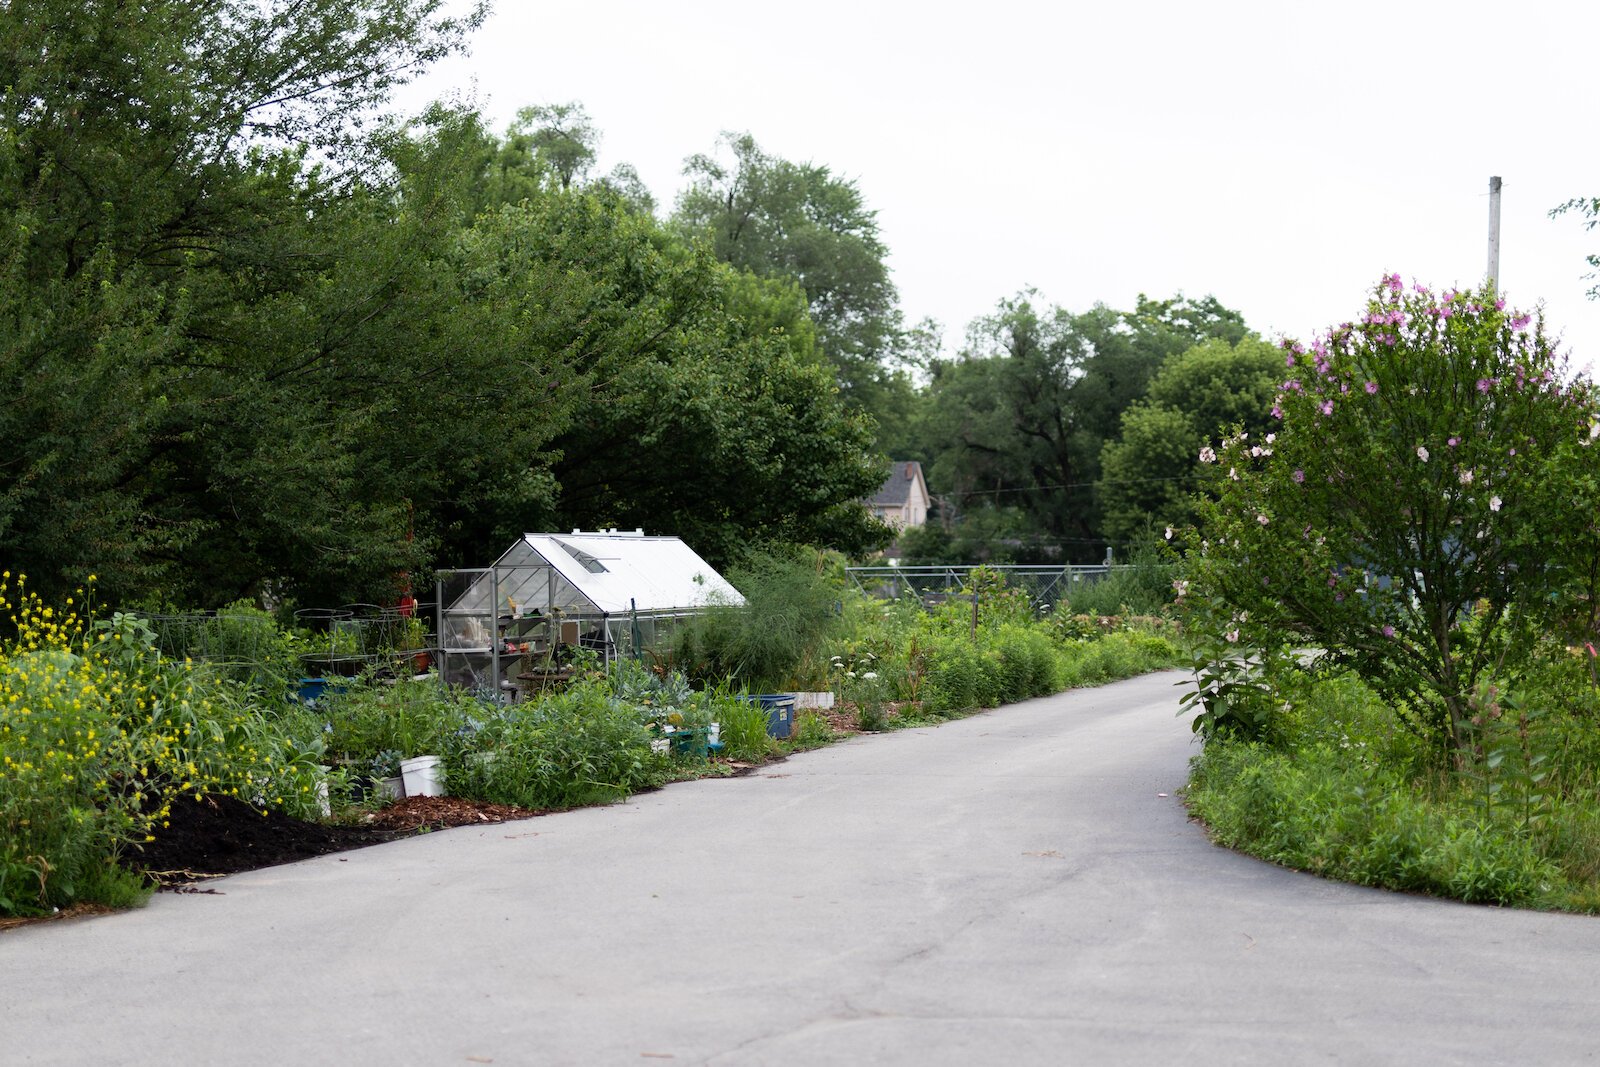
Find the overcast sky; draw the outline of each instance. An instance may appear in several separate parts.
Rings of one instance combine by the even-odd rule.
[[[908,322],[928,315],[942,322],[947,349],[960,343],[968,321],[1025,287],[1075,312],[1098,302],[1130,308],[1137,295],[1214,295],[1266,336],[1304,336],[1360,313],[1367,289],[1387,270],[1440,287],[1480,283],[1485,275],[1489,176],[1503,176],[1501,291],[1518,307],[1540,303],[1579,366],[1600,357],[1600,302],[1586,301],[1585,256],[1600,244],[1573,216],[1550,220],[1548,209],[1573,196],[1600,196],[1592,53],[1600,12],[1583,2],[1465,3],[1024,3],[722,2],[718,0],[546,4],[501,0],[466,57],[443,64],[398,101],[407,110],[434,96],[473,96],[499,130],[522,105],[580,101],[603,134],[599,171],[632,162],[666,211],[683,185],[683,157],[712,149],[720,130],[749,131],[769,153],[824,165],[856,182],[878,217]]]

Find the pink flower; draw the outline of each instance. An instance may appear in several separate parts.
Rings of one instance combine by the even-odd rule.
[[[1293,481],[1298,484],[1304,482],[1305,476],[1303,469],[1296,469],[1291,476]]]
[[[1280,406],[1275,404],[1271,409],[1270,413],[1273,417],[1281,420],[1283,416],[1282,410]]]
[[[1492,380],[1486,378],[1477,380],[1477,390],[1482,394],[1486,394],[1490,389],[1492,384]]]
[[[1459,438],[1453,437],[1448,438],[1447,443],[1449,447],[1453,448],[1457,446],[1459,442]]]
[[[1330,399],[1325,401],[1320,407],[1321,412],[1325,416],[1331,415],[1333,410],[1333,401]]]
[[[1386,638],[1392,638],[1395,632],[1393,626],[1385,624],[1381,631]]]
[[[1378,393],[1378,386],[1376,382],[1370,380],[1366,382],[1365,387],[1366,392],[1370,395]]]

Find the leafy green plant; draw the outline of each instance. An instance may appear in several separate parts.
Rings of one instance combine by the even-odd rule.
[[[1219,842],[1280,863],[1364,884],[1428,892],[1473,902],[1504,904],[1537,904],[1565,881],[1562,874],[1513,826],[1474,816],[1448,803],[1432,803],[1389,770],[1351,761],[1338,751],[1325,748],[1305,749],[1292,758],[1261,745],[1217,739],[1197,757],[1187,794],[1190,805]]]
[[[806,711],[798,714],[793,734],[793,741],[796,748],[809,749],[836,741],[836,734],[826,720],[814,712]]]
[[[1153,545],[1137,542],[1128,564],[1114,567],[1103,577],[1073,586],[1065,602],[1066,610],[1078,615],[1111,616],[1130,614],[1157,615],[1169,609],[1173,601],[1173,581],[1177,568],[1171,561],[1164,559]]]
[[[469,741],[446,754],[447,773],[457,792],[469,797],[537,809],[562,809],[617,799],[664,781],[672,757],[652,750],[650,733],[635,708],[612,697],[603,685],[583,681],[564,691],[497,710],[470,735]]]
[[[330,690],[323,700],[328,750],[341,758],[361,762],[389,750],[399,751],[406,757],[441,753],[485,711],[482,703],[457,690],[445,690],[432,678],[416,680],[404,679],[397,681],[354,680],[346,686]]]
[[[712,716],[720,725],[720,734],[724,747],[723,754],[730,759],[753,762],[763,760],[777,750],[777,743],[768,733],[768,713],[759,702],[738,699],[724,694],[714,694]]]
[[[0,912],[34,913],[85,899],[121,906],[143,894],[142,881],[118,865],[119,858],[135,864],[137,847],[162,828],[176,802],[208,793],[229,795],[296,814],[315,809],[318,745],[314,734],[291,736],[248,700],[249,689],[159,652],[153,628],[136,616],[122,614],[90,626],[70,598],[60,611],[46,605],[8,574],[0,576],[0,611],[8,611],[14,637],[0,643]]]
[[[679,632],[675,653],[677,661],[694,679],[705,682],[730,681],[756,692],[784,691],[806,657],[821,648],[838,627],[837,606],[841,591],[822,574],[817,563],[777,556],[764,556],[730,573],[730,580],[744,592],[744,605],[716,604],[687,623]]]
[[[1493,292],[1408,290],[1394,274],[1380,282],[1360,319],[1333,329],[1307,346],[1285,341],[1285,380],[1273,407],[1278,429],[1265,435],[1235,434],[1201,455],[1209,493],[1197,530],[1187,534],[1189,578],[1199,597],[1222,599],[1247,644],[1295,643],[1325,649],[1357,671],[1395,706],[1407,708],[1417,728],[1457,754],[1467,748],[1471,695],[1482,677],[1519,667],[1531,650],[1524,618],[1561,632],[1591,618],[1599,581],[1600,535],[1594,523],[1570,520],[1600,510],[1600,434],[1594,385],[1582,376],[1567,382],[1565,365],[1539,320],[1508,310]]]

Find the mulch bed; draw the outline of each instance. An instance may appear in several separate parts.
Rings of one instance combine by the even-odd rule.
[[[186,884],[206,877],[242,872],[395,840],[421,831],[526,818],[538,812],[456,798],[419,796],[406,798],[362,817],[356,824],[336,825],[307,822],[276,812],[264,812],[232,797],[209,797],[174,802],[168,826],[155,831],[156,840],[131,848],[120,860],[125,867],[145,873],[163,887]]]

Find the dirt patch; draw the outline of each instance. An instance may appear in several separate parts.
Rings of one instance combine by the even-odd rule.
[[[232,797],[208,797],[175,802],[167,826],[155,830],[155,840],[130,848],[120,859],[124,867],[147,874],[162,886],[182,885],[210,876],[237,873],[391,841],[420,831],[525,818],[538,813],[517,808],[446,797],[408,797],[346,826],[308,822],[270,811],[264,812]]]

